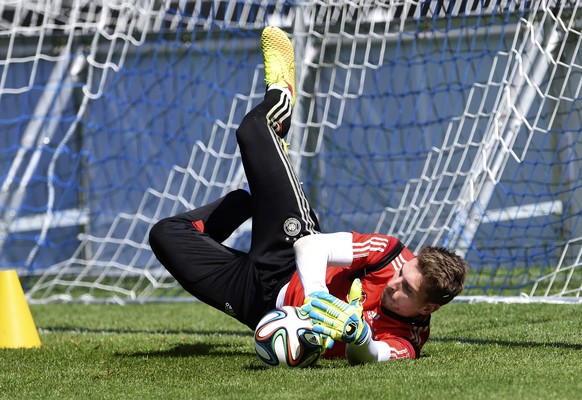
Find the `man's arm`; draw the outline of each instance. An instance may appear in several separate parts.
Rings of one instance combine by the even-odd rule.
[[[354,365],[375,362],[381,362],[393,359],[406,359],[415,357],[414,349],[409,345],[407,345],[399,341],[393,341],[394,348],[388,343],[384,341],[376,341],[368,337],[367,341],[366,341],[360,345],[351,344],[347,344],[346,349],[346,359],[350,365]]]
[[[305,236],[295,242],[294,247],[298,272],[304,291],[306,297],[311,293],[320,291],[329,292],[326,285],[326,267],[330,265],[347,267],[351,265],[353,261],[352,233],[348,232],[337,232],[333,233],[318,234]]]
[[[356,278],[352,284],[347,303],[328,293],[322,292],[315,293],[310,303],[303,306],[315,322],[313,331],[346,343],[346,358],[350,365],[374,362],[378,362],[401,358],[414,358],[415,351],[410,342],[402,338],[393,336],[387,337],[382,341],[373,340],[372,330],[363,315],[362,298],[363,294],[361,280]]]

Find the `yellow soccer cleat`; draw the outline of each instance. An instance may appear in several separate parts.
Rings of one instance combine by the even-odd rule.
[[[281,88],[288,88],[291,93],[291,105],[294,105],[296,96],[295,89],[295,68],[294,51],[291,42],[285,33],[279,28],[272,26],[268,26],[262,31],[261,42],[261,48],[264,61],[265,79],[267,87],[274,85]]]

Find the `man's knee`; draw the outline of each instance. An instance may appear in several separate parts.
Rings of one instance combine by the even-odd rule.
[[[150,230],[149,233],[149,240],[150,246],[152,249],[155,254],[158,248],[159,248],[160,238],[163,237],[163,232],[165,229],[165,220],[160,220],[162,221],[158,221]]]
[[[151,248],[155,255],[159,258],[162,256],[163,252],[168,246],[168,244],[171,244],[173,235],[171,227],[177,222],[170,217],[161,220],[154,224],[154,226],[150,229],[149,234],[149,243]]]

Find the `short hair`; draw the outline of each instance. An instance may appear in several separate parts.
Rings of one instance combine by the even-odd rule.
[[[418,260],[418,267],[423,278],[427,303],[443,305],[448,303],[463,290],[465,283],[468,268],[468,264],[463,258],[443,247],[436,247],[428,246],[421,249],[417,256]]]

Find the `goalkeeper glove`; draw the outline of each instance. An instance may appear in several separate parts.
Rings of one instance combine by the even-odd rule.
[[[348,299],[349,303],[340,300],[336,297],[326,292],[316,292],[307,297],[312,299],[309,304],[304,305],[304,310],[309,312],[310,317],[314,320],[314,331],[330,337],[335,340],[360,345],[366,342],[371,334],[369,324],[363,319],[363,307],[361,303],[362,293],[362,287],[360,279],[355,279],[351,287]]]
[[[323,350],[324,352],[331,349],[334,344],[334,340],[328,335],[320,331],[315,329],[315,326],[320,323],[312,319],[313,331],[319,334],[321,338]],[[311,307],[311,303],[316,297],[313,296],[315,293],[305,298],[303,306],[302,305],[301,310],[309,314]],[[316,292],[319,293],[324,293],[322,292]]]

